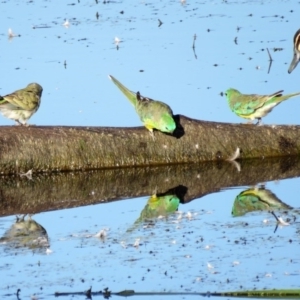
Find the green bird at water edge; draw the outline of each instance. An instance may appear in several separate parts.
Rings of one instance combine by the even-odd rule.
[[[0,96],[0,111],[2,115],[8,118],[13,120],[20,125],[28,126],[27,121],[38,109],[40,105],[41,97],[43,89],[39,84],[35,83],[29,83],[26,88],[18,90],[10,94],[4,96]]]
[[[252,120],[256,119],[258,120],[257,124],[261,124],[261,118],[265,116],[270,112],[271,112],[273,108],[282,102],[292,97],[300,95],[300,92],[290,94],[286,95],[282,95],[283,90],[274,93],[270,95],[245,94],[240,93],[237,89],[228,89],[226,92],[227,99],[230,109],[240,117]]]
[[[288,73],[291,73],[296,67],[300,59],[300,28],[295,34],[293,40],[294,47],[293,52],[294,52],[292,60],[288,70]]]
[[[173,118],[173,113],[170,107],[166,104],[160,101],[149,99],[151,98],[144,97],[138,92],[136,93],[132,92],[123,85],[115,78],[109,74],[109,77],[128,99],[132,104],[145,127],[153,134],[153,129],[156,129],[162,132],[169,133],[173,133],[176,127],[176,124]]]

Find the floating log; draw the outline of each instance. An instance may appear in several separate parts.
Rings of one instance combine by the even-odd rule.
[[[202,121],[192,119],[179,115],[175,116],[177,127],[173,135],[170,135],[155,131],[153,136],[143,127],[130,128],[96,127],[65,127],[58,126],[52,127],[30,126],[32,127],[10,126],[1,127],[0,134],[0,174],[13,174],[24,173],[31,169],[35,172],[48,172],[86,170],[126,167],[163,165],[167,164],[190,163],[227,160],[234,154],[238,147],[241,151],[241,159],[300,155],[300,126],[259,126],[247,124],[233,124]]]

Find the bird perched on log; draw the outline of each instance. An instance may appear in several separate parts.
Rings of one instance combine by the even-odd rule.
[[[144,125],[152,134],[154,129],[156,129],[163,132],[168,133],[173,133],[176,127],[176,124],[173,118],[173,113],[170,107],[166,104],[160,101],[153,100],[149,98],[141,96],[139,92],[135,93],[131,91],[121,84],[117,79],[110,75],[109,77],[123,93],[133,105],[136,111]]]
[[[256,119],[258,120],[257,124],[261,124],[261,118],[267,115],[272,109],[283,101],[295,96],[300,95],[300,92],[286,95],[282,95],[283,90],[274,93],[270,95],[245,94],[240,93],[237,89],[228,89],[226,92],[227,99],[230,109],[240,117],[252,120]]]
[[[288,70],[288,73],[290,73],[294,70],[298,63],[300,59],[300,28],[295,34],[293,40],[294,47],[293,52],[294,52],[292,60]]]
[[[26,88],[18,90],[10,94],[4,96],[0,96],[0,111],[2,115],[10,119],[14,120],[17,124],[22,125],[28,126],[27,121],[38,109],[40,105],[41,97],[43,89],[39,84],[35,83],[29,83]]]

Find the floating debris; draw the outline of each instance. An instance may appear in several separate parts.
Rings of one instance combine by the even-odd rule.
[[[107,230],[105,229],[103,229],[99,231],[99,232],[94,236],[103,240],[107,237]]]
[[[207,261],[207,265],[208,269],[214,269],[214,266],[208,262]]]
[[[120,244],[122,247],[122,248],[126,249],[127,247],[126,242],[125,241],[121,241]]]
[[[116,45],[116,49],[119,50],[119,44],[122,42],[120,38],[116,37],[114,39],[114,44]]]
[[[48,255],[54,252],[49,248],[46,249],[46,254]]]
[[[38,300],[39,298],[34,294],[30,296],[31,300]]]
[[[240,262],[238,261],[234,261],[232,262],[233,266],[241,265],[240,264]]]
[[[192,218],[192,213],[191,212],[187,212],[186,215],[185,215],[188,220],[191,220]]]
[[[63,22],[63,26],[66,28],[69,28],[70,24],[68,19],[66,19],[64,23]]]
[[[281,218],[283,217],[278,217],[278,221],[280,225],[284,226],[288,226],[291,224],[287,222],[286,222]]]
[[[20,177],[26,176],[24,177],[26,177],[30,180],[32,180],[32,169],[30,170],[25,173],[20,173]]]
[[[275,211],[271,211],[271,213],[275,218],[278,224],[284,226],[288,226],[291,224],[287,222],[282,219],[282,217],[277,217],[275,213],[273,212]]]
[[[138,248],[140,244],[140,238],[137,238],[135,241],[133,246],[136,248]]]
[[[8,30],[8,39],[10,40],[14,38],[15,37],[20,37],[21,35],[19,34],[15,34],[10,27]]]

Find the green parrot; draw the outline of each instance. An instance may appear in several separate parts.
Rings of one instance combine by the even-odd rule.
[[[14,120],[18,124],[28,126],[27,121],[38,109],[40,105],[41,97],[43,89],[39,84],[35,83],[30,83],[32,84],[28,84],[26,88],[18,90],[12,93],[5,96],[0,96],[0,111],[2,115],[10,119]]]
[[[165,103],[141,96],[139,92],[135,93],[129,90],[116,79],[113,76],[109,75],[109,77],[117,86],[129,100],[134,106],[136,111],[144,125],[152,134],[153,128],[166,133],[173,133],[176,127],[176,124],[173,118],[173,113],[170,107]]]
[[[295,34],[293,39],[294,49],[293,49],[294,51],[293,58],[288,70],[288,73],[290,73],[294,70],[298,63],[300,59],[300,28]]]
[[[291,209],[291,207],[283,202],[273,193],[269,190],[262,187],[260,188],[251,188],[244,191],[239,194],[235,199],[234,204],[232,210],[232,216],[240,216],[244,215],[249,212],[256,211],[268,210],[279,209]]]
[[[261,124],[261,118],[267,115],[275,106],[279,104],[283,101],[295,96],[300,95],[300,92],[286,95],[284,97],[282,94],[283,90],[277,92],[270,95],[245,94],[242,94],[235,89],[227,89],[226,94],[228,103],[232,111],[242,118],[251,119],[249,120],[259,119],[257,124]]]

